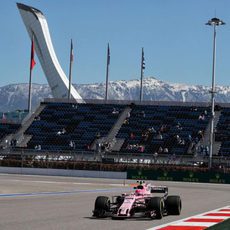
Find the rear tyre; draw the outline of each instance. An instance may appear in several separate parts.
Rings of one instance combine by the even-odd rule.
[[[102,218],[106,217],[106,212],[109,212],[110,210],[110,201],[108,197],[104,196],[98,196],[95,201],[94,216],[98,218]]]
[[[182,204],[180,196],[168,196],[165,202],[166,206],[166,208],[168,215],[180,215],[182,206]]]
[[[147,208],[149,212],[150,210],[150,216],[151,218],[162,219],[164,211],[164,202],[162,198],[160,197],[154,197],[150,198],[150,199],[148,203],[148,204]],[[155,215],[151,215],[151,213],[155,213]]]

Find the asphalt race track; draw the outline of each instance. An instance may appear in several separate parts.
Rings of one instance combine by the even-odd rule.
[[[230,185],[214,184],[203,184],[170,182],[154,182],[154,184],[169,186],[169,194],[174,195],[180,195],[182,198],[182,205],[183,207],[181,216],[169,216],[165,217],[161,220],[153,220],[141,218],[131,219],[126,220],[96,219],[92,218],[92,211],[95,199],[99,195],[103,195],[110,196],[130,191],[130,184],[136,183],[134,181],[82,178],[58,177],[12,175],[0,174],[0,229],[5,230],[85,230],[93,229],[100,230],[116,230],[120,229],[129,230],[145,230],[149,228],[205,212],[225,206],[230,204]]]

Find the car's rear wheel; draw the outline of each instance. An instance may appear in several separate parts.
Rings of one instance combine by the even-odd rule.
[[[147,207],[148,211],[150,211],[150,216],[151,218],[162,219],[164,211],[164,200],[160,197],[151,197],[149,201]],[[152,214],[154,213],[155,215]]]
[[[98,196],[95,201],[94,215],[95,217],[100,218],[106,217],[106,212],[110,211],[110,201],[108,197],[104,196]]]
[[[165,202],[166,208],[168,215],[180,215],[182,206],[182,204],[180,196],[168,196]]]

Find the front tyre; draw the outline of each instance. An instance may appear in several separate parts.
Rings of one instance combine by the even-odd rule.
[[[166,208],[168,215],[180,215],[182,207],[182,204],[180,196],[168,196],[165,202]]]
[[[98,196],[95,201],[94,216],[98,218],[102,218],[106,217],[106,212],[109,212],[110,210],[110,201],[108,197],[104,196]]]

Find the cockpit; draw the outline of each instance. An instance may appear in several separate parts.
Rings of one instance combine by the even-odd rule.
[[[143,189],[144,188],[143,185],[139,185],[138,184],[137,189]]]
[[[144,189],[143,185],[137,185],[139,186],[135,187],[136,191],[135,189],[135,194],[137,195],[141,195],[143,193],[143,189]]]

